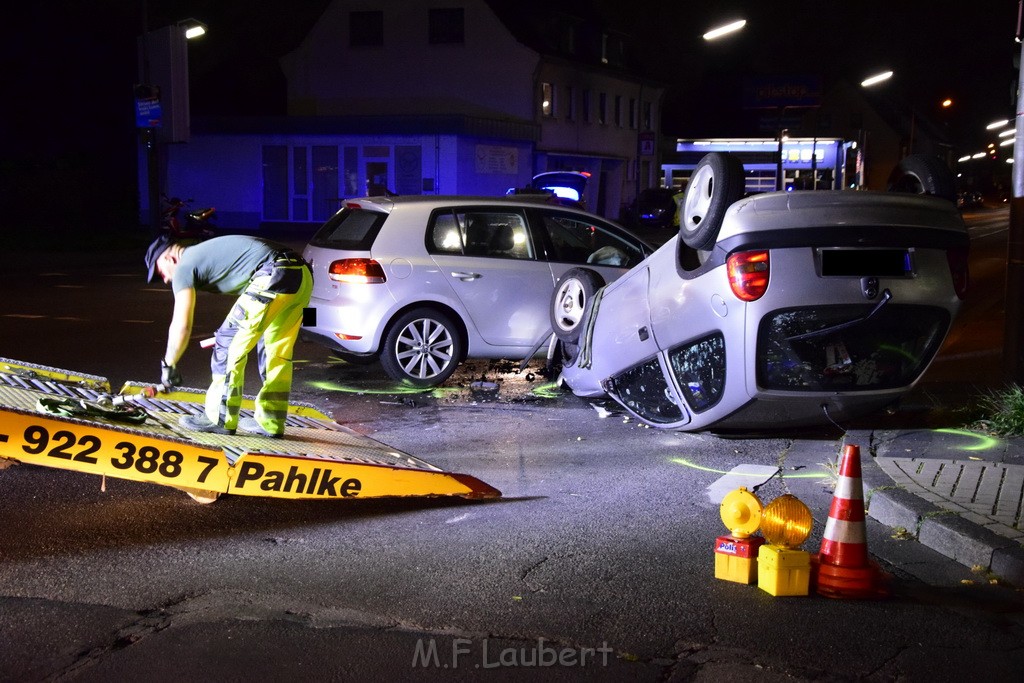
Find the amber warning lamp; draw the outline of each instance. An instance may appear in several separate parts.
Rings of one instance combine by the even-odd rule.
[[[808,539],[813,523],[813,518],[807,506],[793,495],[786,494],[773,500],[763,511],[761,522],[761,530],[768,543],[759,546],[758,557],[758,587],[775,596],[792,595],[808,595],[810,576],[810,554],[798,548]]]

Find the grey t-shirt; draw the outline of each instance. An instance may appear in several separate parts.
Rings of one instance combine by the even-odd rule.
[[[188,247],[183,250],[171,283],[174,293],[189,288],[208,292],[238,295],[243,291],[257,269],[278,254],[288,250],[285,246],[259,238],[242,235],[227,235],[210,239]]]

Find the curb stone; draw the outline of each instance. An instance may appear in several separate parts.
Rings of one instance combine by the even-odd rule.
[[[1003,537],[956,514],[938,507],[891,484],[866,490],[869,501],[866,511],[871,518],[889,527],[902,527],[912,534],[918,542],[955,561],[969,567],[981,566],[1013,586],[1024,587],[1024,548],[1016,541]],[[887,478],[878,466],[872,462],[870,469]]]

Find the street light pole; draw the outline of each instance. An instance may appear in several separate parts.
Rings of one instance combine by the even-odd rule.
[[[150,224],[155,233],[160,231],[161,144],[187,142],[190,134],[187,41],[205,34],[206,26],[192,18],[153,30],[149,30],[146,3],[143,3],[143,30],[139,40],[140,74],[146,97],[154,106],[148,119],[142,116],[137,124],[146,154],[148,199]]]
[[[1004,350],[1003,365],[1007,378],[1017,384],[1024,384],[1024,328],[1021,311],[1024,300],[1024,68],[1020,68],[1018,76],[1017,102],[1015,125],[1016,141],[1014,145],[1012,179],[1013,194],[1010,206],[1005,303]],[[1024,67],[1024,40],[1021,44],[1022,67]]]
[[[159,193],[158,152],[156,133],[154,127],[143,127],[138,129],[146,152],[149,223],[154,235],[158,233],[160,226]],[[142,3],[141,64],[141,84],[148,89],[152,86],[150,59],[148,4],[145,0]]]

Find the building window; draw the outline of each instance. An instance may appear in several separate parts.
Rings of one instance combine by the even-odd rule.
[[[565,119],[569,121],[575,120],[576,116],[576,111],[575,92],[573,86],[567,86],[565,89]]]
[[[428,17],[428,40],[430,44],[464,44],[464,8],[448,8],[430,9]]]
[[[592,119],[591,114],[591,93],[589,89],[584,89],[582,92],[582,115],[584,123],[591,123]]]
[[[554,117],[555,113],[554,93],[554,89],[551,83],[541,83],[541,112],[543,117],[548,118]]]
[[[561,35],[561,50],[563,54],[571,55],[575,54],[576,48],[576,30],[575,26],[570,25],[565,27]]]
[[[622,96],[618,95],[614,99],[614,121],[616,126],[622,127],[623,123],[622,112]]]
[[[643,102],[642,106],[643,112],[643,124],[644,130],[652,130],[652,104],[649,102]]]
[[[600,93],[598,102],[597,121],[600,124],[607,124],[607,93]]]
[[[284,145],[263,145],[262,150],[263,218],[268,221],[289,221],[288,147]]]
[[[349,15],[349,25],[350,31],[349,46],[354,47],[378,47],[384,45],[383,30],[383,11],[351,11]]]
[[[635,98],[630,98],[628,115],[629,119],[629,129],[637,129],[637,102]]]

